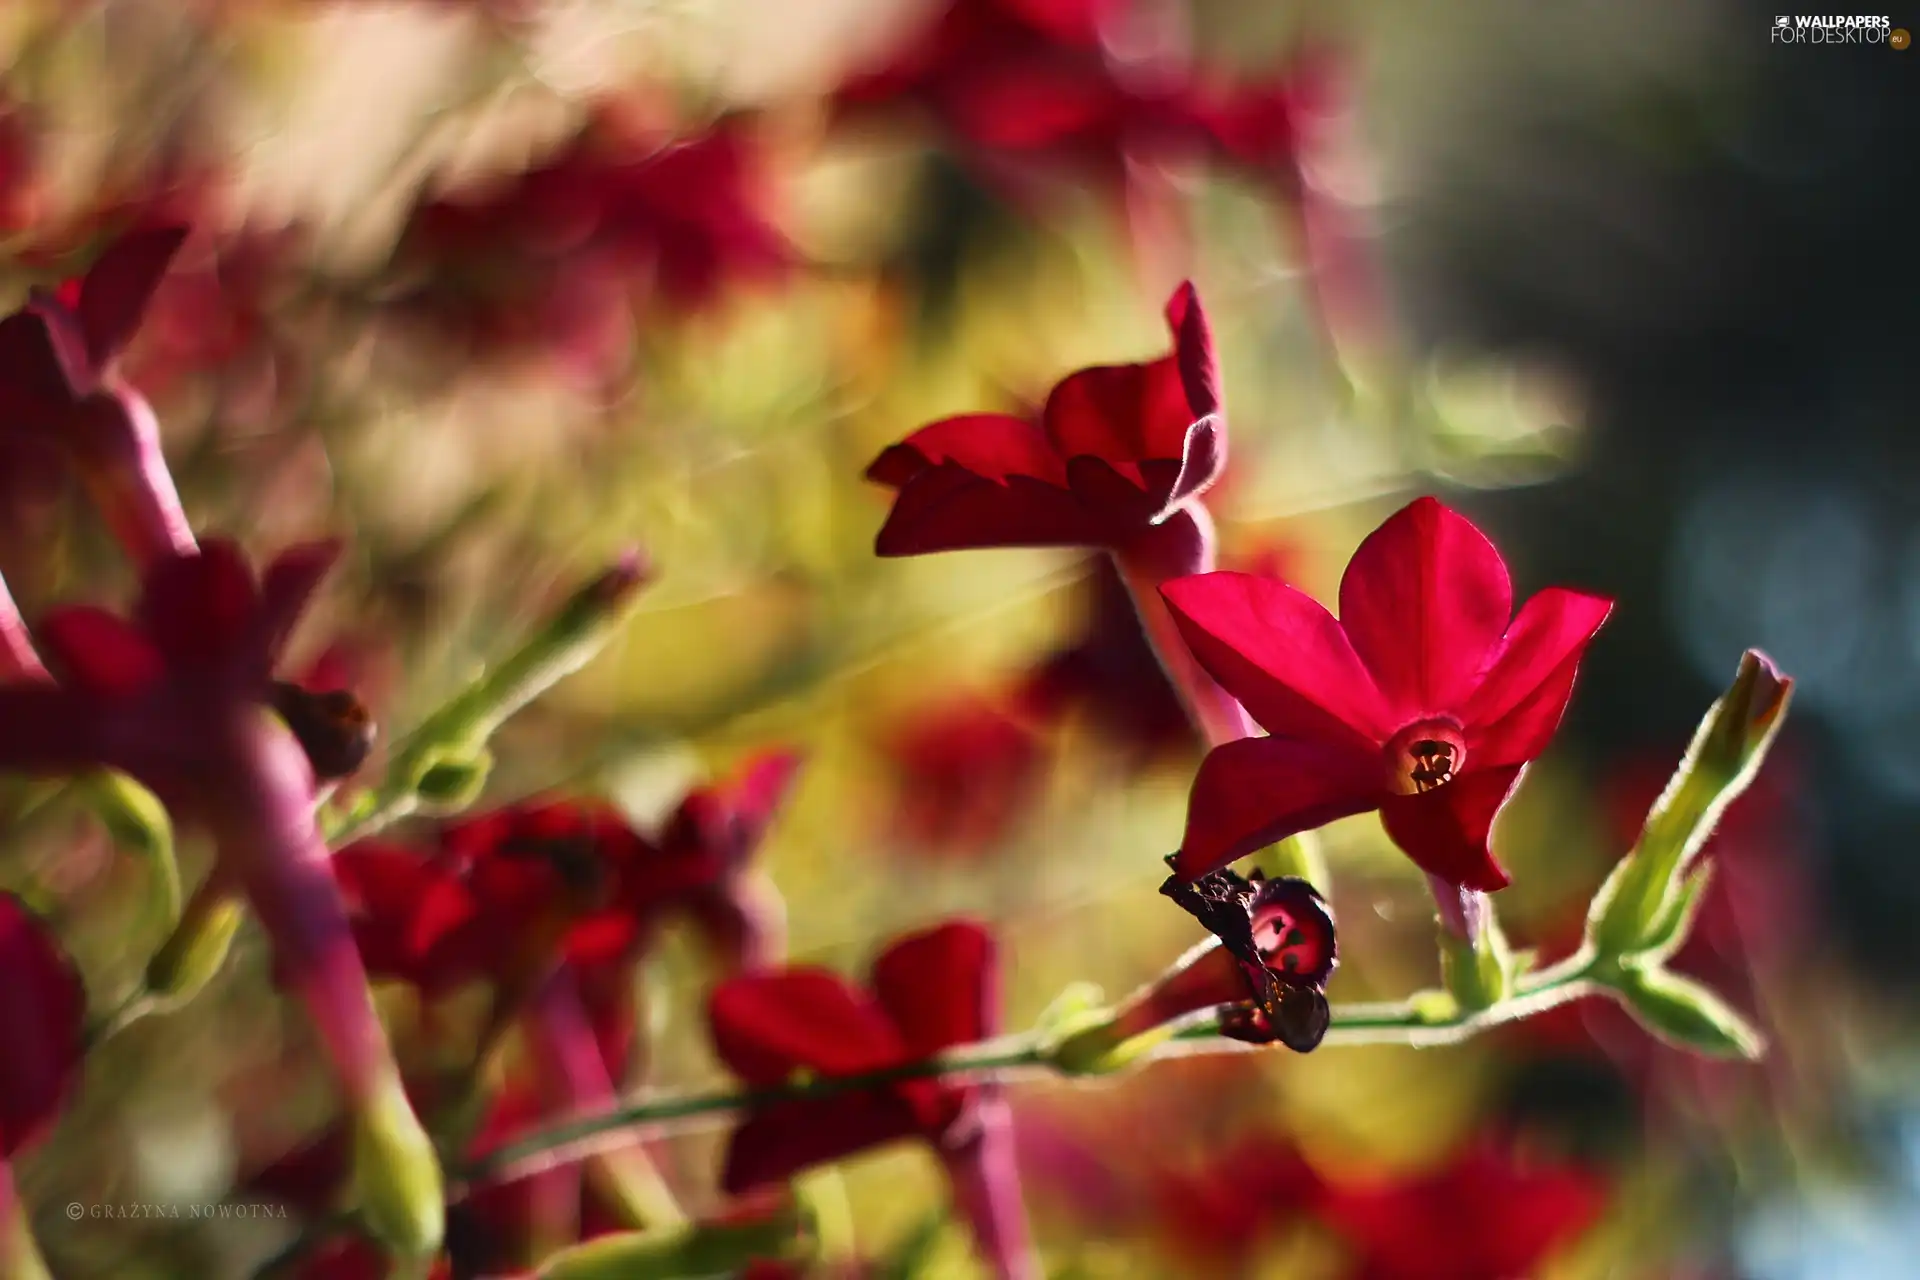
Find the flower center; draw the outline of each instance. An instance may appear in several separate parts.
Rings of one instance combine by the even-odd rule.
[[[1464,768],[1466,757],[1465,742],[1457,726],[1449,721],[1432,720],[1419,722],[1402,730],[1389,742],[1386,751],[1393,789],[1399,794],[1410,795],[1431,791],[1452,781]]]

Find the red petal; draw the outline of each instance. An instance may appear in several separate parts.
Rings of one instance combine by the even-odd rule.
[[[876,996],[902,1034],[910,1057],[927,1057],[951,1046],[987,1038],[997,1032],[1000,1020],[997,960],[995,942],[981,925],[968,921],[956,921],[898,940],[874,961],[872,983]]]
[[[857,1074],[902,1062],[907,1055],[899,1033],[880,1005],[836,975],[823,969],[797,968],[778,973],[737,977],[716,986],[709,1001],[709,1019],[716,1050],[727,1065],[748,1084],[764,1085],[782,1083],[796,1068],[803,1067],[828,1075]]]
[[[121,717],[104,712],[89,695],[37,681],[0,686],[0,770],[37,775],[69,773],[104,764],[121,767],[115,745],[124,745],[126,723]]]
[[[1172,864],[1174,874],[1190,881],[1284,838],[1378,806],[1384,794],[1381,766],[1375,756],[1341,745],[1331,746],[1274,738],[1254,738],[1228,743],[1212,750],[1203,761],[1193,784],[1183,844]]]
[[[1222,413],[1223,403],[1220,374],[1210,328],[1196,290],[1190,282],[1183,282],[1174,292],[1166,307],[1166,318],[1175,340],[1174,358],[1180,374],[1189,408],[1196,418]]]
[[[1116,464],[1154,459],[1173,460],[1183,457],[1188,429],[1201,415],[1191,410],[1176,360],[1171,356],[1150,363],[1092,367],[1072,374],[1053,389],[1043,411],[1044,429],[1062,459],[1086,454]]]
[[[770,1183],[784,1181],[801,1170],[842,1159],[866,1149],[915,1135],[920,1131],[912,1110],[904,1099],[890,1091],[836,1096],[778,1105],[750,1115],[733,1134],[728,1147],[721,1186],[728,1194],[739,1194]]]
[[[97,366],[103,366],[129,342],[172,259],[188,234],[185,227],[162,227],[133,232],[117,240],[89,269],[82,283],[78,311],[89,354]]]
[[[72,408],[76,374],[70,367],[70,355],[58,343],[53,319],[31,311],[22,311],[0,320],[0,391],[9,417],[28,420],[7,425],[43,430],[59,424],[40,419]]]
[[[1507,886],[1511,880],[1488,848],[1491,826],[1518,783],[1524,765],[1472,770],[1444,786],[1422,794],[1387,797],[1380,806],[1385,831],[1418,867],[1450,884],[1491,893]]]
[[[1431,498],[1421,498],[1387,520],[1356,551],[1343,576],[1339,596],[1341,624],[1401,722],[1454,711],[1506,629],[1512,613],[1511,587],[1505,563],[1488,539],[1466,519]]]
[[[337,539],[327,539],[290,547],[278,555],[267,567],[261,579],[259,617],[260,637],[270,657],[275,660],[314,592],[339,558],[343,546]]]
[[[259,599],[249,564],[236,544],[224,539],[207,539],[197,553],[157,561],[145,579],[137,616],[169,665],[200,667],[246,658]]]
[[[1023,475],[1060,487],[1066,481],[1061,457],[1055,451],[1046,435],[1030,422],[1012,415],[983,413],[945,418],[918,429],[900,443],[887,447],[867,470],[867,479],[898,489],[931,468],[949,463],[977,476],[1002,482]]]
[[[1381,694],[1340,626],[1319,602],[1281,581],[1221,570],[1164,583],[1162,592],[1195,658],[1264,728],[1279,736],[1378,749],[1395,731]]]
[[[9,1029],[9,1046],[0,1058],[0,1159],[8,1159],[43,1136],[56,1118],[76,1078],[81,1059],[86,999],[80,977],[41,922],[13,895],[0,895],[0,972],[6,975],[0,986],[0,1023]]]
[[[954,550],[1009,547],[1102,545],[1104,527],[1065,490],[1039,480],[1016,476],[1003,483],[983,478],[952,464],[924,472],[903,488],[876,539],[876,554],[886,557],[925,554]],[[887,461],[884,454],[875,471]]]
[[[87,605],[59,608],[44,616],[35,632],[62,677],[89,692],[111,698],[129,698],[137,695],[165,676],[165,663],[160,654],[139,631],[117,615]]]
[[[1581,656],[1611,611],[1612,600],[1554,587],[1530,598],[1510,626],[1495,658],[1461,711],[1469,727],[1469,758],[1485,765],[1516,763],[1531,759],[1544,749],[1562,718]]]

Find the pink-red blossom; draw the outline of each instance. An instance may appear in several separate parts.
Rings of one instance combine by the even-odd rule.
[[[1161,590],[1195,658],[1271,735],[1216,746],[1197,775],[1175,872],[1192,880],[1286,836],[1354,814],[1378,809],[1390,838],[1422,869],[1452,885],[1490,892],[1510,882],[1488,846],[1490,827],[1527,763],[1547,747],[1570,697],[1580,657],[1612,607],[1607,599],[1556,587],[1539,592],[1515,615],[1507,567],[1492,543],[1467,520],[1432,499],[1418,499],[1363,541],[1341,580],[1339,620],[1308,595],[1282,581],[1222,571],[1167,583]]]

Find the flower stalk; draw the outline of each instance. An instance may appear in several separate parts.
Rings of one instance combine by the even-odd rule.
[[[463,1183],[449,1193],[456,1200],[475,1187],[514,1181],[645,1135],[673,1131],[689,1121],[724,1118],[776,1103],[822,1098],[917,1079],[963,1080],[1053,1073],[1057,1034],[1043,1030],[969,1043],[929,1057],[876,1071],[844,1076],[801,1077],[775,1087],[663,1096],[576,1120],[498,1147],[463,1169]],[[1603,991],[1590,977],[1591,958],[1583,955],[1523,977],[1512,995],[1485,1009],[1468,1011],[1443,991],[1422,992],[1404,1001],[1335,1005],[1323,1046],[1391,1044],[1422,1047],[1459,1043],[1482,1032]],[[1203,1016],[1173,1032],[1134,1061],[1144,1064],[1167,1058],[1216,1053],[1260,1051],[1258,1047],[1221,1035],[1217,1016]]]

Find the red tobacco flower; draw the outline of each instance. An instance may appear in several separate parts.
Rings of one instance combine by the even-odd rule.
[[[1160,890],[1200,921],[1220,942],[1220,950],[1187,966],[1161,989],[1155,1005],[1164,1011],[1167,994],[1176,989],[1193,998],[1201,988],[1203,975],[1232,967],[1238,979],[1211,993],[1236,1003],[1234,1010],[1221,1018],[1221,1034],[1255,1043],[1281,1042],[1297,1052],[1310,1052],[1324,1037],[1331,1018],[1323,990],[1338,962],[1334,920],[1323,899],[1307,881],[1289,876],[1270,880],[1256,872],[1251,882],[1225,870],[1208,873],[1192,884],[1172,875]],[[1232,961],[1229,966],[1209,962],[1213,956]]]
[[[1037,183],[1066,171],[1117,196],[1133,188],[1140,164],[1167,155],[1199,155],[1204,149],[1207,128],[1192,95],[1189,67],[1178,53],[1145,59],[1116,56],[1107,38],[1127,7],[1109,0],[953,0],[923,32],[903,44],[884,67],[851,78],[834,95],[835,112],[843,119],[908,112],[931,119],[965,161],[1015,198],[1026,199]]]
[[[997,965],[991,936],[974,923],[956,922],[897,941],[875,960],[870,988],[863,990],[828,970],[802,967],[734,978],[715,988],[708,1013],[715,1045],[722,1060],[750,1087],[779,1086],[802,1070],[828,1077],[864,1074],[898,1067],[995,1033],[998,1021]],[[870,1147],[917,1135],[939,1144],[961,1131],[977,1091],[932,1080],[909,1081],[776,1105],[755,1111],[737,1130],[728,1146],[723,1185],[731,1193],[744,1192]]]
[[[992,938],[980,925],[959,920],[897,940],[877,957],[866,991],[825,969],[798,968],[734,978],[716,988],[709,1001],[709,1023],[720,1058],[750,1087],[779,1087],[801,1072],[832,1078],[888,1070],[997,1033],[1000,1023],[997,955]],[[917,1135],[933,1144],[947,1171],[957,1213],[970,1222],[986,1261],[1001,1280],[1038,1276],[1026,1235],[1006,1106],[995,1088],[921,1079],[767,1105],[753,1110],[731,1136],[721,1185],[732,1194],[747,1191],[876,1146]]]
[[[1592,1225],[1605,1207],[1608,1188],[1598,1176],[1573,1165],[1528,1165],[1505,1145],[1486,1140],[1471,1146],[1441,1168],[1416,1176],[1362,1183],[1335,1183],[1323,1195],[1322,1218],[1346,1239],[1354,1254],[1353,1271],[1358,1280],[1526,1280],[1552,1252],[1570,1243]]]
[[[684,138],[668,139],[620,120],[618,108],[604,107],[559,152],[495,191],[443,197],[413,210],[395,254],[402,272],[422,279],[395,304],[403,314],[416,314],[487,349],[555,351],[576,363],[598,364],[630,333],[632,304],[656,296],[675,312],[699,311],[718,301],[729,284],[761,282],[786,272],[794,251],[772,222],[763,155],[745,121],[729,118]]]
[[[6,1161],[45,1138],[77,1079],[82,1059],[86,999],[80,976],[38,919],[13,895],[0,895],[0,971],[6,975],[0,986],[0,1017],[11,1030],[12,1046],[0,1059],[0,1162]]]
[[[141,564],[165,553],[191,552],[194,542],[160,452],[158,426],[146,401],[117,377],[114,363],[134,334],[163,275],[186,234],[183,227],[160,227],[128,234],[111,245],[81,278],[64,282],[56,292],[36,290],[24,308],[0,321],[0,429],[53,441],[73,459],[121,541]]]
[[[986,695],[971,694],[934,708],[917,710],[884,739],[885,755],[895,774],[896,798],[893,815],[902,833],[919,850],[954,856],[984,854],[1012,830],[1040,789],[1046,754],[1041,733],[1027,718]]]
[[[1025,546],[1123,547],[1163,522],[1207,489],[1226,461],[1226,430],[1210,333],[1196,291],[1187,283],[1174,292],[1165,313],[1175,341],[1172,353],[1149,363],[1086,368],[1061,381],[1049,395],[1038,423],[1007,414],[977,413],[936,421],[882,452],[866,472],[869,479],[899,491],[875,546],[881,556],[901,556],[970,548]]]
[[[1612,601],[1556,587],[1541,591],[1515,615],[1506,563],[1478,528],[1433,499],[1423,497],[1392,517],[1361,544],[1341,580],[1339,620],[1306,594],[1280,581],[1233,573],[1201,574],[1165,584],[1161,590],[1195,658],[1272,736],[1227,743],[1208,754],[1194,784],[1176,875],[1192,880],[1286,836],[1377,808],[1392,839],[1420,868],[1454,885],[1491,892],[1510,882],[1487,846],[1491,825],[1527,763],[1545,748],[1561,720],[1583,652],[1611,609]]]

